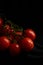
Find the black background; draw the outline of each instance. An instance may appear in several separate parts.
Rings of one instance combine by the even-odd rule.
[[[33,42],[35,42],[35,46],[33,50],[31,52],[27,53],[24,52],[19,55],[20,56],[15,57],[11,57],[8,52],[9,51],[4,52],[0,52],[0,59],[1,61],[0,64],[1,62],[4,63],[8,64],[6,63],[10,64],[8,63],[12,64],[10,63],[15,64],[21,64],[19,65],[24,64],[26,64],[27,65],[31,63],[38,63],[43,61],[43,12],[38,12],[34,11],[32,5],[33,7],[32,2],[30,4],[26,2],[23,2],[19,3],[19,1],[17,2],[18,1],[14,2],[9,1],[11,2],[5,1],[7,2],[2,1],[4,2],[1,2],[0,7],[0,16],[4,18],[6,17],[8,19],[13,20],[11,21],[19,25],[20,27],[21,25],[24,29],[29,28],[31,28],[35,31],[37,36],[35,41]],[[29,7],[28,8],[28,6],[29,6]]]

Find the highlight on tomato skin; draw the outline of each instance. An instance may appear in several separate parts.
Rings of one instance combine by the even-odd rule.
[[[30,29],[26,29],[25,31],[24,29],[24,36],[29,37],[33,40],[35,40],[36,36],[36,32],[35,34],[34,30]]]
[[[22,39],[19,44],[20,44],[20,47],[24,50],[29,52],[30,51],[34,48],[34,43],[31,39],[31,38],[26,37]]]
[[[19,54],[20,52],[20,46],[16,43],[15,42],[12,44],[10,44],[9,48],[9,52],[11,56],[15,56]]]
[[[2,50],[2,51],[7,49],[9,47],[10,43],[10,41],[6,36],[2,36],[1,38],[0,36],[0,50]]]

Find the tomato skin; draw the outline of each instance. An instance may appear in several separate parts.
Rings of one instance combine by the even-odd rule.
[[[32,29],[26,29],[24,32],[24,36],[29,37],[33,40],[36,38],[36,34],[35,33]]]
[[[16,35],[20,35],[21,37],[22,33],[23,32],[16,32]]]
[[[22,32],[19,31],[14,33],[16,34],[15,37],[16,41],[18,42],[22,36]]]
[[[15,56],[19,54],[20,52],[20,46],[18,44],[14,43],[12,44],[10,44],[9,49],[10,54],[11,56]]]
[[[2,50],[2,51],[7,49],[9,47],[10,43],[10,41],[6,36],[2,36],[1,38],[0,36],[0,50]]]
[[[9,32],[11,34],[15,31],[12,29],[10,29]]]
[[[1,27],[3,23],[3,19],[1,17],[0,19],[0,27]]]
[[[21,48],[26,51],[29,51],[33,49],[34,47],[34,43],[33,42],[30,38],[26,37],[27,38],[23,38],[20,42],[21,43],[19,43]]]

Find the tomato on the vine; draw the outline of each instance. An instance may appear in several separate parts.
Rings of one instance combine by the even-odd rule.
[[[5,25],[3,31],[3,32],[8,33],[10,29],[10,26],[9,25]]]
[[[0,29],[3,24],[3,20],[4,19],[0,18]]]
[[[22,35],[22,32],[18,31],[17,30],[16,35]]]
[[[33,40],[37,37],[36,36],[35,32],[31,29],[27,29],[25,30],[24,31],[24,36],[29,37]]]
[[[12,57],[13,56],[18,55],[20,52],[20,46],[16,43],[12,43],[14,44],[10,44],[9,49],[9,51]]]
[[[5,50],[9,47],[10,43],[10,41],[6,36],[2,36],[1,38],[0,36],[0,50]]]
[[[27,38],[24,38],[19,42],[20,46],[23,50],[28,51],[32,50],[34,48],[34,44],[32,40],[30,38],[26,37]]]
[[[14,30],[8,25],[5,25],[3,31],[4,33],[13,34]]]

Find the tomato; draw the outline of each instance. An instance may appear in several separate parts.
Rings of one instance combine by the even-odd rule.
[[[3,28],[3,33],[7,34],[5,33],[9,34],[13,34],[14,32],[13,28],[12,30],[11,27],[9,25],[5,25],[4,30]]]
[[[10,29],[10,30],[11,35],[14,31],[13,29]]]
[[[34,44],[32,40],[30,38],[26,37],[27,38],[24,38],[19,42],[20,46],[23,50],[28,51],[32,50],[34,48]]]
[[[18,32],[20,31],[16,32],[15,33],[15,37],[16,41],[19,41],[22,35],[22,32]]]
[[[24,32],[24,36],[29,37],[33,40],[36,38],[36,34],[35,33],[32,29],[26,29]]]
[[[12,57],[13,56],[18,55],[20,52],[20,46],[18,44],[14,43],[12,44],[10,44],[9,49],[9,51]]]
[[[22,35],[22,32],[16,32],[16,35]]]
[[[10,43],[10,41],[6,36],[2,36],[1,38],[0,36],[0,50],[5,50],[9,47]]]
[[[0,19],[0,29],[2,27],[3,23],[3,19],[1,17]]]
[[[4,29],[3,30],[4,33],[8,33],[10,29],[10,26],[9,25],[5,25]]]

